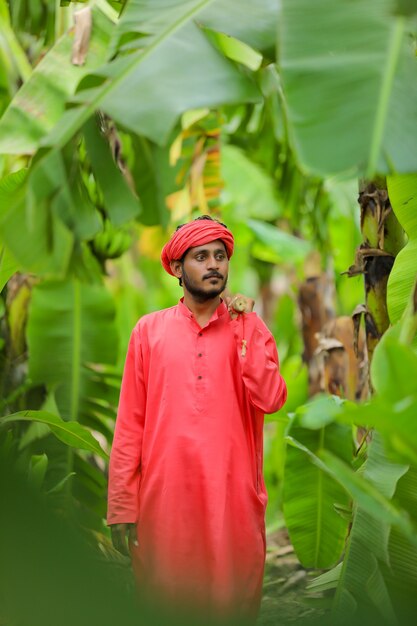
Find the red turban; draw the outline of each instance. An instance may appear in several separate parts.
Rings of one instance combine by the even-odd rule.
[[[218,239],[222,240],[225,246],[228,258],[232,257],[234,246],[234,239],[232,233],[224,226],[218,222],[213,220],[200,220],[196,219],[186,224],[173,233],[171,238],[164,247],[161,254],[161,261],[164,268],[169,274],[174,275],[170,266],[170,262],[181,259],[184,254],[189,248],[205,244]]]

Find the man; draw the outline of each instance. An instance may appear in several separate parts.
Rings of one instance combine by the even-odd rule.
[[[176,306],[144,316],[134,328],[128,349],[110,464],[108,518],[115,546],[121,551],[126,551],[125,536],[129,534],[129,547],[136,576],[141,587],[145,585],[170,602],[189,602],[215,615],[256,616],[260,602],[265,555],[265,528],[264,517],[267,498],[262,472],[262,435],[264,413],[276,412],[286,401],[286,385],[279,372],[277,352],[273,336],[253,310],[253,300],[246,313],[235,313],[233,298],[227,304],[220,298],[227,282],[229,262],[234,246],[233,234],[223,224],[205,215],[178,228],[163,250],[161,258],[164,269],[180,281],[185,295]]]

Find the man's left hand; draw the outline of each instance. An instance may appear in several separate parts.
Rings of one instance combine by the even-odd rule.
[[[236,319],[240,313],[249,313],[253,311],[255,300],[246,296],[242,294],[237,294],[230,297],[225,297],[225,302],[229,312],[231,319]]]
[[[117,523],[110,526],[111,532],[111,537],[114,548],[124,556],[130,557],[130,554],[128,544],[133,544],[136,548],[138,545],[136,524],[132,523]]]

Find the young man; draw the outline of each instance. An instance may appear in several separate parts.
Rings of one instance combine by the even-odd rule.
[[[229,263],[234,244],[232,233],[220,222],[204,216],[179,227],[163,249],[161,260],[166,271],[180,280],[185,295],[176,306],[144,316],[133,329],[127,355],[110,464],[108,518],[115,546],[126,553],[126,535],[137,580],[168,601],[190,603],[216,615],[256,616],[260,602],[265,556],[265,511],[267,496],[262,474],[262,437],[264,413],[276,412],[286,401],[286,385],[279,372],[278,356],[273,336],[253,310],[237,313],[233,310],[234,298],[226,305],[221,296],[227,282]]]

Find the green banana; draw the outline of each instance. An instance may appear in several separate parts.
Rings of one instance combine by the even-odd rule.
[[[101,260],[118,258],[127,250],[128,250],[132,243],[132,236],[127,227],[117,228],[113,226],[109,220],[105,220],[103,224],[103,230],[96,234],[91,243],[92,249],[95,255]]]

